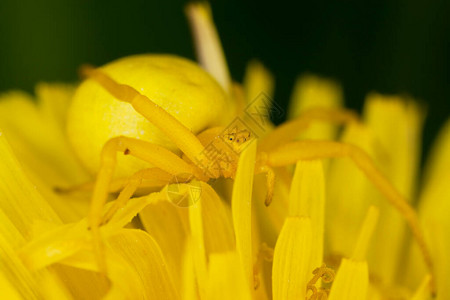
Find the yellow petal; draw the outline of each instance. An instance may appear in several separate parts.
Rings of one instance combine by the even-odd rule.
[[[2,96],[0,102],[0,125],[15,155],[20,162],[22,168],[36,189],[51,206],[62,220],[66,222],[72,222],[81,218],[85,213],[86,208],[81,205],[87,202],[71,195],[59,195],[54,192],[54,187],[71,185],[87,180],[86,174],[74,157],[65,137],[64,126],[61,126],[61,120],[56,121],[56,117],[63,118],[57,112],[51,113],[51,109],[60,102],[68,105],[67,101],[69,96],[67,91],[51,85],[46,85],[46,100],[38,99],[38,103],[25,94],[18,92],[11,92]]]
[[[147,298],[152,299],[180,299],[178,288],[174,284],[171,272],[167,265],[161,249],[152,237],[142,230],[122,230],[119,234],[112,236],[108,241],[115,252],[119,255],[134,269],[141,281],[142,287]],[[130,286],[133,287],[133,283],[131,282]],[[126,280],[124,277],[120,280]]]
[[[162,253],[159,247],[156,243],[149,235],[142,231],[138,230],[122,229],[109,237],[107,247],[105,247],[105,255],[108,271],[107,275],[111,283],[110,287],[104,299],[178,299],[179,297],[177,289],[175,289],[171,274],[168,268]],[[64,265],[92,272],[98,272],[98,267],[91,247],[85,247],[72,255],[61,260],[60,263]],[[54,269],[59,273],[62,273],[63,278],[70,278],[70,284],[81,287],[78,282],[81,278],[74,277],[70,277],[70,270],[58,267]],[[76,298],[80,297],[80,291],[72,288],[72,292]],[[92,288],[89,283],[85,282],[86,288]],[[78,277],[84,273],[78,271]]]
[[[288,119],[292,119],[297,117],[307,110],[316,107],[337,108],[343,105],[343,98],[341,86],[330,80],[324,79],[311,75],[304,75],[297,79],[291,98],[288,113]],[[309,126],[306,132],[302,133],[299,137],[306,139],[332,139],[335,137],[337,130],[336,126],[324,123],[314,123]]]
[[[450,164],[450,153],[448,149],[450,149],[450,118],[444,125],[440,131],[438,135],[431,151],[427,160],[425,173],[424,178],[424,184],[427,185],[426,188],[432,190],[440,185],[441,181],[438,180],[447,174],[448,174],[448,167]]]
[[[34,270],[40,269],[69,257],[89,245],[89,241],[90,235],[87,229],[87,222],[81,222],[74,224],[69,224],[61,226],[54,225],[52,229],[40,235],[20,250],[20,256],[29,269]]]
[[[389,178],[394,185],[406,198],[410,200],[415,190],[421,141],[421,135],[424,118],[424,111],[419,105],[410,99],[394,96],[386,96],[373,93],[367,97],[364,109],[364,118],[368,126],[375,136],[377,141],[383,149],[385,156],[381,157],[380,162],[380,166],[382,170]]]
[[[31,269],[40,269],[55,263],[66,259],[87,248],[90,248],[92,244],[91,239],[92,235],[88,228],[87,218],[85,218],[76,223],[59,226],[55,224],[48,230],[35,230],[39,233],[20,250],[20,255],[25,264]],[[119,210],[111,219],[107,224],[101,227],[102,236],[105,238],[114,234],[131,221],[145,206],[165,200],[166,191],[158,193],[153,193],[148,196],[131,199],[126,206]],[[105,207],[105,212],[113,204],[111,203]],[[37,223],[38,226],[43,223]]]
[[[274,80],[269,71],[258,61],[255,60],[250,62],[247,66],[244,82],[245,103],[241,103],[241,107],[238,113],[243,116],[246,124],[252,130],[254,135],[260,138],[266,136],[269,132],[273,130],[274,126],[271,119],[279,119],[283,116],[284,112],[273,100]]]
[[[185,241],[185,237],[188,231],[185,224],[186,220],[183,219],[182,215],[187,213],[186,208],[181,208],[174,205],[168,201],[162,201],[149,206],[139,213],[140,219],[145,229],[155,240],[161,248],[173,275],[176,283],[181,284],[181,271],[180,266],[182,262]],[[168,236],[168,231],[171,234]]]
[[[90,299],[94,300],[99,299],[103,299],[110,289],[111,283],[107,277],[95,271],[76,268],[68,265],[58,264],[51,265],[48,269],[53,272],[58,276],[58,280],[52,284],[62,284],[62,287],[66,289],[74,299]],[[54,291],[50,291],[48,292],[54,293]],[[51,286],[44,289],[51,288]]]
[[[227,300],[241,299],[243,300],[248,299],[252,299],[248,284],[246,282],[246,274],[244,274],[243,270],[240,266],[240,259],[236,252],[226,252],[222,253],[216,253],[211,255],[210,258],[208,273],[207,300],[222,299]]]
[[[366,299],[368,293],[369,275],[368,266],[365,258],[368,247],[377,222],[379,211],[376,207],[371,206],[367,214],[363,224],[351,259],[343,258],[331,288],[329,299],[334,300],[349,299]]]
[[[30,230],[33,220],[45,220],[54,223],[60,224],[61,221],[49,205],[36,190],[34,185],[30,182],[13,153],[0,128],[0,210],[4,212],[15,226],[22,236],[27,236]]]
[[[274,250],[272,277],[273,299],[278,300],[305,299],[307,283],[307,278],[310,273],[310,261],[312,250],[312,231],[310,218],[306,217],[288,217],[282,229]]]
[[[201,199],[189,203],[194,203],[199,202],[198,206],[190,208],[191,231],[194,236],[193,238],[196,242],[195,247],[200,247],[200,252],[196,253],[197,265],[198,270],[202,275],[198,278],[206,278],[207,274],[202,271],[206,272],[206,267],[202,267],[205,263],[202,252],[204,252],[205,258],[211,253],[229,251],[235,247],[234,234],[231,221],[231,215],[230,210],[211,187],[207,183],[199,182],[200,195]],[[167,262],[171,268],[177,283],[181,285],[182,279],[182,271],[180,267],[182,263],[186,232],[184,215],[188,209],[177,207],[168,201],[149,206],[140,213],[140,216],[144,226],[160,245],[167,258]],[[178,184],[178,189],[182,190],[184,186],[188,186],[189,190],[190,185]],[[169,238],[167,232],[172,232]],[[203,228],[197,228],[200,224]]]
[[[448,196],[450,193],[450,188],[448,184],[443,184],[443,180],[450,177],[450,173],[449,169],[450,163],[450,119],[442,129],[433,147],[426,164],[426,175],[423,190],[420,197],[419,210],[420,216],[423,222],[433,222],[433,219],[437,219],[440,223],[445,224],[449,229],[450,225],[447,214],[450,209],[450,201],[448,201]]]
[[[430,275],[427,275],[423,280],[421,284],[416,291],[414,295],[411,299],[412,300],[427,300],[431,299],[429,288],[431,277]]]
[[[252,211],[253,223],[252,227],[256,229],[252,231],[253,245],[252,243],[254,257],[256,257],[254,283],[257,288],[253,295],[253,299],[270,299],[272,296],[272,270],[273,250],[286,218],[288,215],[289,191],[292,175],[285,169],[274,169],[276,176],[273,201],[268,208],[264,203],[267,193],[267,183],[266,174],[257,174],[254,179]]]
[[[204,230],[206,253],[210,254],[216,252],[227,252],[235,249],[235,241],[230,209],[219,197],[211,186],[203,182],[201,183],[202,191],[202,215]]]
[[[232,214],[235,234],[236,236],[236,248],[250,288],[253,288],[253,269],[252,246],[252,223],[251,208],[253,183],[256,152],[257,141],[253,141],[240,155],[232,194]]]
[[[44,270],[38,273],[33,273],[26,267],[18,256],[17,251],[25,242],[24,234],[27,237],[30,229],[27,224],[20,224],[20,220],[11,219],[11,217],[17,217],[25,220],[27,216],[26,212],[22,212],[20,208],[15,212],[8,216],[5,213],[2,206],[0,206],[0,299],[39,299],[43,298],[43,292],[40,283],[43,278],[49,274]],[[33,196],[28,193],[23,194],[22,190],[16,190],[12,195],[18,197],[10,199],[26,205],[35,203],[29,200],[25,196]],[[18,187],[13,183],[23,175],[12,165],[7,165],[7,167],[12,167],[9,171],[12,178],[12,187]],[[45,210],[45,202],[44,205],[42,218],[49,217]],[[1,168],[5,165],[0,165],[0,173],[5,170]],[[23,181],[25,190],[26,190],[27,183]],[[31,207],[38,211],[40,207]],[[5,159],[10,158],[5,152]],[[8,199],[1,198],[0,202]]]
[[[354,164],[353,162],[347,159],[339,159],[331,162],[328,172],[327,189],[326,221],[327,242],[329,246],[329,251],[327,255],[334,255],[350,257],[352,253],[353,249],[352,245],[358,236],[359,230],[359,225],[363,222],[364,216],[370,204],[369,194],[375,192],[371,184]],[[348,143],[356,145],[367,151],[372,158],[376,152],[373,137],[366,127],[355,124],[350,124],[346,129],[343,136],[342,141]]]
[[[417,175],[419,159],[422,127],[424,114],[420,106],[410,99],[394,96],[385,96],[377,94],[371,94],[367,96],[364,112],[364,117],[368,126],[374,134],[378,143],[383,150],[383,155],[375,158],[380,169],[406,199],[411,201],[416,191]],[[401,215],[386,201],[376,193],[375,200],[381,212],[379,225],[374,236],[374,241],[369,261],[371,271],[379,277],[386,284],[393,283],[400,267],[399,263],[403,255],[404,245],[404,238],[406,231],[406,225]]]
[[[354,299],[363,300],[367,298],[367,294],[369,279],[368,267],[366,261],[357,261],[344,258],[342,261],[331,288],[330,294],[328,300],[352,300]]]
[[[446,299],[450,297],[450,287],[447,280],[450,276],[450,261],[448,254],[450,251],[450,220],[448,216],[450,209],[450,186],[442,181],[450,177],[450,121],[447,121],[440,133],[434,145],[427,162],[426,179],[423,191],[420,198],[419,215],[423,226],[426,239],[431,249],[432,255],[435,262],[435,280],[437,287],[437,299]],[[417,285],[417,281],[426,274],[421,258],[416,245],[412,245],[412,255],[410,260],[411,272],[414,276],[416,281],[412,282],[413,285]]]
[[[276,177],[272,202],[270,205],[269,210],[264,204],[267,193],[267,183],[266,174],[257,174],[255,177],[254,187],[253,191],[254,197],[253,207],[257,218],[259,231],[265,243],[270,246],[274,246],[288,213],[289,203],[289,196],[292,177],[287,170],[274,169]]]
[[[230,92],[231,85],[231,81],[227,64],[221,43],[217,31],[213,22],[210,6],[206,3],[192,3],[186,6],[186,11],[194,38],[198,59],[203,68],[209,72],[221,85],[225,91]]]
[[[312,228],[312,247],[314,250],[311,259],[311,271],[322,264],[323,258],[324,226],[325,187],[323,169],[321,161],[299,161],[296,165],[294,176],[291,185],[289,212],[289,216],[307,216],[311,218]]]
[[[3,299],[19,300],[24,299],[20,294],[18,290],[15,289],[14,285],[10,281],[5,275],[3,272],[0,272],[0,297]],[[38,299],[35,297],[31,299]],[[30,299],[32,298],[27,298]]]
[[[58,299],[70,299],[70,297],[64,297],[65,289],[56,282],[57,278],[45,270],[38,272],[33,272],[28,269],[18,255],[17,251],[25,242],[24,238],[5,214],[0,209],[0,299],[52,299],[51,297],[55,292],[61,295]]]
[[[273,98],[274,88],[274,79],[272,75],[265,67],[262,63],[256,60],[251,60],[247,65],[244,81],[244,85],[247,104],[248,103],[253,101],[262,93],[266,94],[269,98]]]
[[[450,260],[448,254],[450,251],[450,238],[448,222],[448,215],[446,224],[438,225],[437,222],[433,225],[428,225],[427,232],[429,235],[430,246],[432,250],[433,257],[436,262],[435,276],[434,280],[437,287],[437,300],[442,300],[450,298],[450,288],[448,282],[448,277],[450,273]]]
[[[10,224],[4,224],[8,221],[0,210],[0,221],[3,221],[0,225],[0,283],[4,288],[0,289],[0,299],[9,299],[9,295],[13,298],[18,295],[20,295],[21,299],[40,299],[41,295],[40,288],[37,281],[37,278],[26,268],[18,257],[14,248],[13,249],[14,242],[8,242],[8,235],[11,236],[11,233],[6,233],[5,230],[7,226],[10,231],[15,231],[15,228]],[[14,243],[18,243],[22,238],[17,230],[14,235],[19,239]]]
[[[40,280],[40,285],[44,295],[44,298],[50,300],[65,300],[63,299],[69,300],[73,298],[68,289],[64,285],[64,284],[56,272],[47,272],[45,276]],[[98,285],[96,289],[99,289]]]
[[[206,293],[205,289],[207,278],[207,267],[203,225],[202,214],[202,201],[198,201],[193,203],[189,208],[189,221],[192,240],[193,254],[194,268],[197,280],[200,295],[202,299],[204,298]]]
[[[75,86],[66,84],[59,84],[39,83],[36,87],[36,94],[39,101],[39,106],[42,113],[45,119],[49,122],[53,122],[57,128],[60,128],[61,133],[65,133],[66,120],[67,116],[67,112],[70,106],[71,100],[73,96],[75,90]]]
[[[28,95],[20,92],[11,92],[2,96],[0,100],[0,126],[4,132],[14,151],[27,170],[32,172],[43,181],[55,186],[63,186],[88,180],[86,173],[75,158],[65,135],[65,126],[61,127],[60,122],[55,121],[55,117],[48,112],[51,101],[58,102],[63,99],[46,99],[44,105],[38,98],[38,103]],[[65,93],[61,91],[54,96]],[[69,97],[67,94],[64,99]]]
[[[138,274],[132,268],[124,259],[108,247],[105,247],[105,256],[107,260],[108,272],[107,277],[111,284],[104,299],[138,299],[144,297],[144,291]],[[73,255],[61,261],[60,263],[68,266],[93,272],[99,272],[95,258],[91,249],[79,251]],[[78,291],[74,291],[76,296]]]
[[[378,221],[379,211],[377,207],[371,206],[367,214],[361,229],[360,228],[360,232],[353,254],[352,259],[359,261],[365,260],[365,257],[372,237]]]
[[[431,250],[432,257],[434,262],[434,276],[432,279],[437,290],[437,300],[442,300],[450,298],[450,288],[448,284],[448,279],[450,275],[450,260],[448,254],[450,251],[450,223],[448,220],[448,210],[442,211],[443,207],[448,206],[448,191],[446,197],[441,197],[435,198],[436,202],[440,204],[433,209],[425,212],[421,217],[427,243]],[[424,265],[422,257],[417,245],[411,244],[411,254],[409,258],[407,271],[410,275],[406,281],[410,287],[416,286],[420,280],[417,278],[426,273],[427,270]],[[433,200],[431,197],[426,200]],[[428,293],[430,291],[428,286]]]
[[[131,222],[133,218],[147,206],[151,204],[156,204],[167,199],[166,196],[167,194],[166,187],[160,192],[155,192],[145,196],[133,198],[128,201],[127,205],[117,211],[115,215],[111,218],[109,222],[101,228],[107,233],[112,232],[123,227],[127,224]],[[111,202],[105,207],[104,211],[106,211],[113,202]]]
[[[191,238],[187,238],[184,249],[182,269],[182,282],[181,289],[182,299],[189,300],[195,300],[199,299],[196,279],[195,275],[194,256],[194,246]]]

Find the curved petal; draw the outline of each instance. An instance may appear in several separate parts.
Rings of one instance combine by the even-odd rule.
[[[248,147],[244,149],[240,156],[234,183],[232,197],[232,213],[234,228],[236,239],[236,248],[238,253],[248,281],[249,286],[253,288],[253,268],[252,245],[252,222],[251,211],[252,193],[257,142],[253,141]]]
[[[307,217],[288,217],[282,229],[274,251],[272,278],[273,300],[284,300],[305,299],[307,283],[307,277],[310,272],[310,260],[312,252],[312,237],[311,220]]]

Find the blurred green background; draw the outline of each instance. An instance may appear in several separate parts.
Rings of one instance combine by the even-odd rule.
[[[430,144],[438,129],[449,116],[450,108],[449,52],[450,30],[450,0],[419,1],[403,0],[355,1],[308,1],[303,3],[291,1],[263,1],[213,0],[211,4],[233,77],[241,81],[247,60],[258,57],[274,74],[277,81],[275,100],[285,107],[297,75],[308,72],[335,79],[343,85],[347,106],[360,109],[366,94],[371,91],[408,94],[427,103],[428,115],[424,138],[426,146]],[[40,81],[77,81],[77,67],[84,63],[101,65],[114,59],[136,53],[155,52],[173,53],[194,59],[193,47],[183,8],[187,1],[153,1],[35,0],[0,0],[0,90],[21,89],[32,92],[35,84]]]

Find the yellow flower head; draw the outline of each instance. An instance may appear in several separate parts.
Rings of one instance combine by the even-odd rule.
[[[39,84],[36,90],[37,102],[22,92],[4,93],[0,101],[0,299],[370,299],[449,299],[450,249],[449,195],[450,125],[444,127],[431,158],[421,192],[418,187],[420,138],[424,112],[414,100],[369,93],[362,117],[343,108],[342,91],[336,83],[310,75],[298,78],[291,101],[287,122],[275,127],[270,117],[284,113],[272,100],[274,81],[269,71],[258,61],[249,62],[243,85],[232,81],[209,6],[205,4],[189,4],[186,11],[194,36],[199,65],[182,58],[165,55],[143,55],[124,58],[97,69],[85,65],[81,72],[88,78],[77,88],[64,85]]]

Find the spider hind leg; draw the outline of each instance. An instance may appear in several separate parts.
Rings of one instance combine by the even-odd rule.
[[[371,158],[365,151],[358,147],[348,144],[330,141],[318,141],[306,140],[286,144],[277,148],[273,151],[260,153],[259,163],[263,165],[266,164],[271,167],[287,166],[295,163],[300,160],[312,160],[317,159],[347,157],[350,158],[372,183],[398,211],[405,219],[421,251],[425,262],[431,274],[434,274],[433,262],[427,245],[424,238],[416,212],[396,189],[377,168]]]

